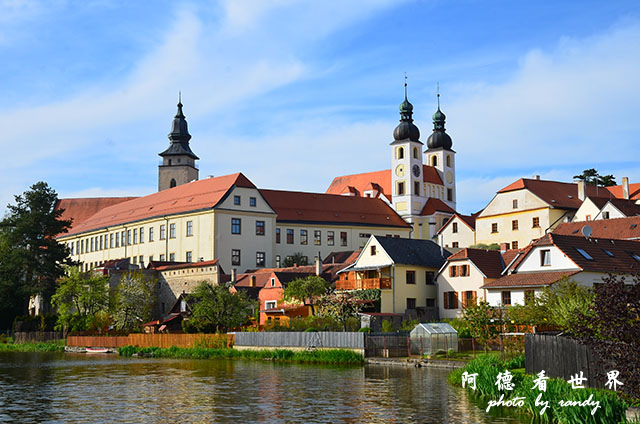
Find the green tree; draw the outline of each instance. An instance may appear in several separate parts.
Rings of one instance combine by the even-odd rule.
[[[327,294],[317,302],[321,309],[321,315],[333,318],[340,322],[344,331],[347,331],[347,323],[350,318],[356,317],[361,308],[362,304],[351,292],[346,291],[344,292]]]
[[[308,260],[306,256],[304,256],[301,252],[297,252],[292,255],[286,257],[283,263],[284,268],[285,267],[291,267],[297,265],[301,266],[306,265],[308,264]]]
[[[1,304],[12,313],[19,310],[24,315],[27,311],[29,296],[40,295],[47,301],[55,291],[55,281],[64,274],[64,265],[73,265],[67,247],[57,242],[54,237],[67,231],[72,222],[60,219],[63,211],[55,208],[58,200],[57,193],[44,182],[38,182],[21,195],[15,196],[15,205],[8,205],[7,215],[0,222],[0,250],[4,250],[0,258],[0,298],[9,302]]]
[[[327,294],[331,288],[331,283],[318,276],[313,275],[305,278],[299,278],[287,284],[284,290],[284,299],[296,301],[303,304],[310,304],[312,315],[315,315],[315,304],[317,299],[322,296]]]
[[[463,319],[466,323],[472,337],[478,340],[484,347],[486,353],[488,350],[488,343],[492,340],[496,338],[499,332],[495,322],[496,313],[495,309],[488,302],[481,300],[475,305],[467,307],[463,309]]]
[[[468,246],[471,248],[481,249],[488,250],[500,250],[500,246],[498,243],[486,244],[480,243],[474,245]]]
[[[75,267],[69,267],[66,276],[60,279],[56,292],[52,298],[52,303],[57,307],[58,315],[57,328],[68,331],[82,331],[90,329],[99,329],[96,320],[109,309],[109,277],[90,273],[84,275]]]
[[[122,330],[133,331],[138,331],[143,323],[147,322],[151,319],[153,308],[156,302],[156,279],[146,278],[142,272],[138,271],[133,272],[127,272],[123,274],[119,283],[114,292],[113,301],[113,315],[115,327]]]
[[[565,278],[543,289],[539,295],[535,296],[534,301],[530,306],[533,310],[531,315],[538,324],[547,323],[569,333],[573,333],[582,320],[589,320],[593,315],[593,307],[594,295],[592,290],[577,283],[565,276]]]
[[[188,320],[190,326],[194,328],[199,332],[209,333],[213,332],[220,333],[245,324],[249,322],[252,314],[252,310],[255,306],[255,302],[247,298],[243,292],[235,293],[231,293],[226,287],[222,286],[212,285],[206,282],[201,282],[189,297],[189,299],[192,303],[192,313]]]
[[[607,187],[608,186],[614,186],[617,184],[615,178],[612,174],[606,175],[600,175],[596,169],[592,168],[584,170],[582,174],[576,175],[572,178],[584,181],[587,184]]]

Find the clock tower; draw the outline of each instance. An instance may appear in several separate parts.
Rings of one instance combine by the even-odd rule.
[[[395,140],[391,143],[392,161],[392,205],[397,212],[410,223],[413,223],[412,216],[419,216],[427,200],[424,185],[423,167],[421,151],[423,147],[423,143],[419,141],[420,133],[412,118],[413,106],[407,99],[407,85],[405,81],[405,98],[399,107],[401,119],[393,134]]]

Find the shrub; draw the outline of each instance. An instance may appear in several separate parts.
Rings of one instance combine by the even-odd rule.
[[[393,332],[395,331],[394,328],[392,321],[388,320],[383,320],[381,324],[381,326],[382,332],[389,333],[389,332]]]
[[[358,332],[366,333],[370,333],[371,332],[371,328],[369,327],[363,327],[359,329]]]

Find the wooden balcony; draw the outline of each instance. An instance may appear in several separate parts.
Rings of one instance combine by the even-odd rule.
[[[353,290],[376,289],[391,289],[391,278],[367,278],[365,279],[360,279],[338,280],[336,283],[336,290]]]

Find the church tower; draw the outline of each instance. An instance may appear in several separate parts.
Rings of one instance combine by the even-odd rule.
[[[393,134],[395,140],[391,143],[392,149],[392,203],[395,210],[411,224],[411,216],[419,216],[427,200],[427,196],[424,190],[423,166],[421,152],[424,143],[419,141],[420,133],[412,118],[413,106],[407,99],[407,85],[405,80],[405,98],[399,107],[401,119]]]
[[[186,120],[182,110],[181,98],[177,104],[178,110],[173,120],[171,133],[168,136],[170,141],[170,145],[166,150],[159,154],[162,158],[162,163],[159,167],[158,180],[158,191],[160,191],[190,182],[194,180],[198,180],[199,173],[194,161],[199,159],[190,149],[189,142],[191,135],[189,134]]]
[[[438,101],[438,110],[432,115],[434,126],[432,134],[427,138],[427,150],[424,151],[427,164],[437,169],[444,185],[444,195],[442,200],[450,207],[456,210],[456,187],[455,164],[455,151],[452,150],[452,138],[446,133],[445,126],[446,115],[440,111],[439,91],[437,95]]]

